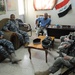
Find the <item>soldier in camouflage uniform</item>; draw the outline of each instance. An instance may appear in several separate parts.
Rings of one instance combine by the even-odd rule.
[[[20,23],[15,19],[15,15],[13,14],[10,15],[10,20],[8,21],[6,25],[4,25],[3,30],[6,31],[12,31],[17,33],[19,39],[22,44],[25,44],[26,47],[29,43],[29,37],[27,33],[27,32],[20,30],[19,31],[19,27]]]
[[[75,32],[71,32],[67,35],[63,36],[60,37],[61,42],[68,41],[69,39],[74,40],[75,38]]]
[[[5,39],[3,39],[3,34],[4,34],[1,30],[0,32],[0,54],[4,56],[5,58],[9,58],[12,63],[17,63],[21,60],[19,59],[17,59],[15,53],[13,44],[9,41]],[[6,50],[5,51],[5,49],[6,49]]]
[[[67,45],[68,50],[66,51],[68,52],[62,53],[63,56],[58,57],[53,64],[48,70],[41,72],[40,71],[35,73],[35,75],[49,75],[51,72],[53,74],[59,70],[63,65],[67,67],[67,68],[71,68],[71,67],[75,66],[75,39],[71,46],[70,46],[70,42],[69,44],[66,43],[62,45],[62,47],[64,50]],[[70,47],[68,48],[69,45]]]

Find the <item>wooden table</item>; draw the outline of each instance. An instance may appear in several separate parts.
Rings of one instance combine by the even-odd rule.
[[[36,44],[30,43],[27,48],[28,48],[29,56],[30,60],[31,58],[31,51],[32,47],[34,49],[45,51],[46,62],[47,64],[47,53],[48,55],[47,49],[45,49],[43,48],[41,42],[40,44]],[[46,37],[44,36],[39,36],[38,38],[42,39],[41,40],[41,41]],[[54,47],[54,38],[56,37],[51,37],[53,42],[53,46],[51,47]]]

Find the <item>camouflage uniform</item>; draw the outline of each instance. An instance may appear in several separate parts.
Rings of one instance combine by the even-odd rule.
[[[15,32],[18,34],[18,37],[21,43],[26,44],[24,43],[29,43],[29,37],[27,33],[27,32],[20,30],[19,29],[19,25],[20,25],[18,21],[16,20],[9,20],[5,26],[4,25],[3,30],[6,30],[4,31],[9,30]]]
[[[74,42],[68,50],[67,53],[68,56],[71,56],[69,58],[71,59],[66,60],[63,58],[65,55],[62,57],[58,57],[55,61],[53,65],[49,68],[49,72],[52,73],[54,73],[58,71],[62,66],[63,65],[69,68],[73,67],[75,63],[75,40]]]
[[[61,36],[60,38],[61,42],[67,41],[64,39],[67,38],[73,40],[75,39],[75,32],[70,32],[69,35]]]
[[[5,39],[0,39],[0,52],[5,58],[10,57],[8,56],[12,53],[14,53],[14,48],[13,44],[9,41]],[[4,32],[0,31],[0,36],[4,34],[2,33]],[[6,47],[7,49],[5,51],[5,49]],[[4,48],[4,47],[5,47],[5,48]]]
[[[73,66],[75,66],[75,40],[70,40],[66,42],[63,42],[59,45],[63,47],[60,47],[60,50],[62,50],[63,53],[62,53],[62,56],[60,56],[56,58],[55,62],[53,64],[48,70],[41,72],[40,71],[35,73],[35,75],[49,75],[50,73],[54,74],[56,72],[63,66],[66,66],[67,68],[72,68]],[[65,44],[69,45],[67,47],[63,46]],[[67,48],[68,50],[64,49]],[[65,73],[64,75],[66,75]],[[72,41],[74,41],[72,42]],[[66,50],[66,51],[65,50]],[[65,52],[64,51],[65,51]]]

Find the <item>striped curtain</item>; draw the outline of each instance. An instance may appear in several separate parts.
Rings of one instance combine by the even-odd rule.
[[[53,9],[57,1],[58,0],[33,0],[33,5],[35,10],[49,10]]]

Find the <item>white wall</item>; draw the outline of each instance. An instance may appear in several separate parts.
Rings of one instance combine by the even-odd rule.
[[[46,11],[35,11],[33,7],[33,0],[25,0],[25,21],[31,24],[33,29],[35,28],[35,23],[36,15],[39,14],[44,14],[44,12],[46,12],[51,15],[52,23],[53,24],[63,24],[67,25],[65,24],[71,25],[75,25],[75,20],[74,22],[75,18],[75,0],[71,0],[73,8],[72,9],[67,15],[61,18],[58,17],[57,12],[55,9]]]
[[[10,14],[15,14],[17,18],[18,16],[19,18],[18,9],[18,0],[14,0],[16,1],[16,8],[15,6],[16,10],[13,11],[9,11],[8,12],[7,7],[6,8],[6,14],[4,14],[0,15],[0,20],[4,18],[9,18],[10,16]],[[5,2],[5,6],[7,6],[6,4],[6,0],[4,0]]]

